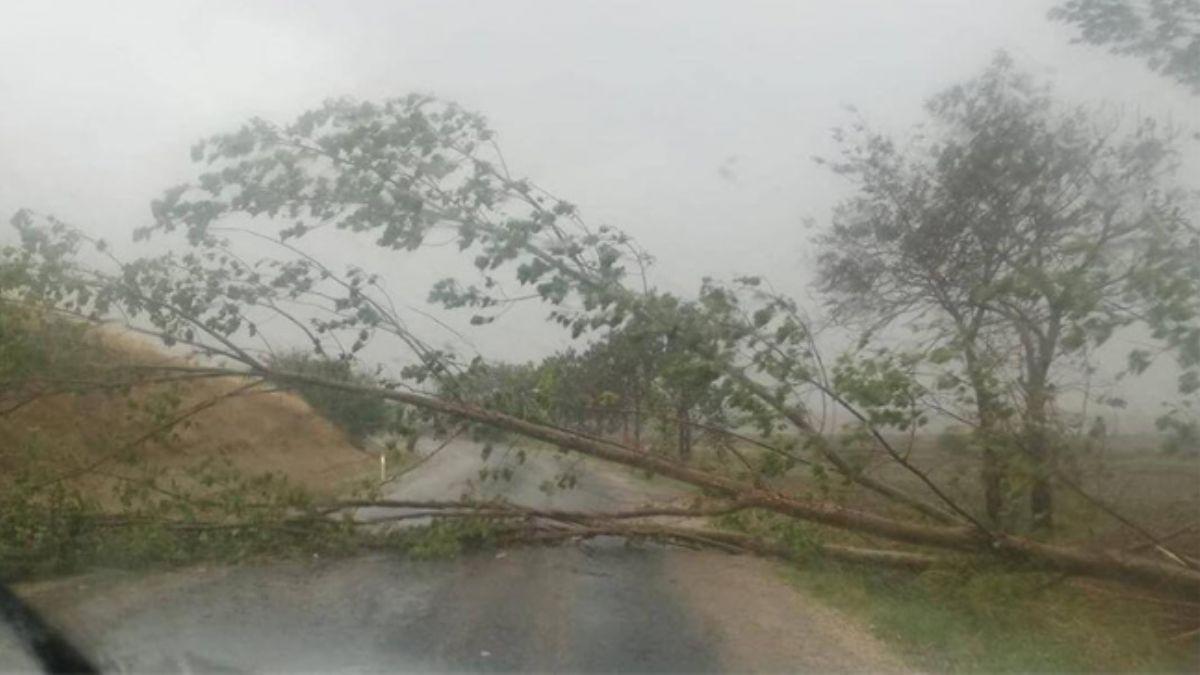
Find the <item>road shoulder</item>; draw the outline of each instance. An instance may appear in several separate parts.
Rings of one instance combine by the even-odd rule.
[[[752,557],[700,551],[680,551],[670,557],[664,573],[673,589],[693,612],[693,616],[718,643],[717,648],[724,670],[740,672],[845,672],[906,673],[915,671],[870,633],[868,627],[805,595],[784,579],[779,563]]]

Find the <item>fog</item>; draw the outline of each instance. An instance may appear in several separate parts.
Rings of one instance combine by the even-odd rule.
[[[228,130],[255,114],[284,122],[332,95],[379,99],[421,90],[483,112],[498,132],[510,167],[578,205],[590,222],[619,225],[659,258],[652,281],[665,290],[691,294],[703,275],[761,274],[798,298],[808,294],[812,230],[828,222],[831,205],[848,193],[846,184],[811,159],[834,151],[829,129],[849,120],[852,105],[877,127],[902,132],[921,119],[926,97],[979,71],[997,49],[1009,50],[1022,68],[1052,79],[1062,99],[1166,118],[1192,130],[1200,119],[1197,99],[1148,73],[1141,63],[1069,43],[1069,29],[1045,20],[1050,0],[879,2],[244,2],[4,3],[0,17],[0,213],[27,207],[59,216],[124,247],[133,228],[149,222],[147,203],[163,189],[193,176],[187,148],[201,136]],[[562,335],[518,318],[491,328],[476,340],[487,354],[512,359],[536,358],[565,343]],[[391,281],[410,302],[421,302],[438,263],[426,261],[430,269],[398,269]],[[1200,186],[1200,164],[1192,151],[1183,178]]]

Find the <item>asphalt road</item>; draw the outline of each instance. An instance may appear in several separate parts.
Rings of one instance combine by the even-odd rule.
[[[18,589],[109,669],[130,672],[350,672],[511,671],[534,672],[765,672],[896,671],[905,668],[863,629],[792,590],[772,563],[751,558],[649,546],[630,546],[616,540],[596,540],[550,548],[534,547],[466,556],[448,561],[415,561],[388,555],[229,567],[196,567],[159,573],[103,572]],[[678,495],[678,488],[605,467],[575,465],[581,477],[577,489],[549,494],[539,488],[571,464],[555,452],[532,455],[511,480],[478,484],[480,449],[463,443],[450,446],[390,488],[390,497],[418,499],[500,494],[525,505],[585,509],[618,509]],[[0,637],[0,670],[20,669],[20,655]],[[506,460],[500,450],[489,461],[495,467]],[[364,509],[360,517],[380,517],[385,513]]]

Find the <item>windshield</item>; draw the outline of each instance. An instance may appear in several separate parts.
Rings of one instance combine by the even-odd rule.
[[[0,624],[0,670],[55,669],[53,654],[74,650],[95,670],[127,672],[657,671],[1194,672],[1200,633],[1200,2],[1189,0],[1022,0],[1018,2],[451,2],[4,3],[0,15],[0,331],[0,580],[11,593]]]

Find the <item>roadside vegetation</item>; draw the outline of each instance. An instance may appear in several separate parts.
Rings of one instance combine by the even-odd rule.
[[[353,449],[343,434],[287,393],[254,390],[236,379],[205,377],[178,380],[135,376],[112,378],[113,368],[183,366],[187,363],[134,336],[92,328],[85,323],[44,312],[5,305],[0,312],[0,378],[9,383],[0,399],[4,412],[0,425],[0,575],[15,578],[67,573],[98,566],[139,566],[213,559],[235,560],[265,553],[277,554],[291,550],[329,551],[345,547],[349,540],[335,523],[300,529],[288,524],[318,499],[366,489],[378,466],[376,458]]]
[[[362,447],[371,436],[403,433],[403,410],[376,397],[335,391],[325,387],[299,386],[294,389],[317,413],[333,423],[357,446]],[[372,381],[371,376],[355,371],[352,361],[330,358],[301,351],[293,351],[271,356],[270,363],[273,368],[330,381],[367,386]]]
[[[1177,171],[1188,145],[1166,124],[1067,102],[1003,53],[983,71],[929,99],[927,125],[902,137],[853,118],[838,133],[841,155],[821,160],[855,190],[815,239],[815,305],[757,275],[707,280],[690,296],[664,292],[652,284],[652,256],[618,228],[590,225],[575,206],[511,171],[485,118],[451,103],[418,94],[376,103],[333,99],[284,125],[258,119],[195,145],[196,180],[164,190],[137,240],[171,241],[170,252],[129,259],[55,217],[21,210],[12,220],[18,237],[0,256],[0,347],[6,470],[0,508],[0,562],[6,575],[60,573],[92,564],[228,559],[270,554],[348,552],[382,546],[421,556],[451,555],[469,548],[617,536],[777,557],[800,564],[797,583],[862,614],[926,668],[981,671],[1187,668],[1200,630],[1200,535],[1195,484],[1200,475],[1200,234],[1197,195]],[[368,479],[380,451],[409,454],[421,436],[439,442],[465,434],[479,441],[484,455],[511,445],[511,461],[481,473],[480,480],[507,480],[534,443],[689,485],[688,499],[609,514],[534,509],[497,500],[408,501],[384,498],[381,481]],[[433,340],[411,327],[429,314],[393,300],[384,273],[322,257],[341,238],[357,238],[398,262],[426,246],[456,245],[468,271],[436,282],[426,301],[472,326],[493,325],[519,304],[538,303],[571,346],[532,364],[490,362],[453,328]],[[1107,429],[1105,412],[1121,409],[1156,363],[1174,374],[1151,447],[1133,449]],[[355,518],[363,506],[433,520],[427,527],[385,532]],[[1092,21],[1088,2],[1069,2],[1057,16],[1067,22]],[[134,333],[158,339],[167,351],[118,347]],[[1117,369],[1101,369],[1095,354],[1120,350]],[[544,487],[570,490],[576,482],[569,469]]]
[[[873,633],[891,645],[914,667],[930,672],[1026,673],[1033,672],[1188,672],[1195,669],[1195,652],[1185,640],[1170,640],[1189,622],[1188,607],[1165,605],[1160,599],[1131,596],[1112,589],[1079,588],[1049,574],[1016,575],[1003,570],[951,569],[914,576],[888,571],[826,563],[787,568],[784,574],[804,592],[863,621]]]
[[[1049,571],[1032,569],[1017,571],[1002,565],[982,565],[965,557],[939,566],[912,570],[850,564],[819,555],[817,542],[862,545],[862,539],[849,534],[833,535],[755,511],[715,518],[713,526],[783,542],[793,563],[780,568],[784,576],[807,594],[858,619],[875,635],[890,644],[915,668],[931,672],[1185,672],[1195,669],[1195,605],[1167,594],[1148,593],[1115,584],[1081,580]],[[1142,516],[1191,523],[1195,497],[1194,484],[1181,480],[1167,492],[1157,487],[1172,483],[1161,478],[1168,473],[1190,477],[1200,469],[1195,460],[1156,468],[1161,457],[1134,454],[1125,464],[1131,473],[1148,472],[1133,484],[1124,486]],[[1070,507],[1062,525],[1081,539],[1101,538],[1086,510]],[[1118,541],[1129,541],[1104,527]]]

